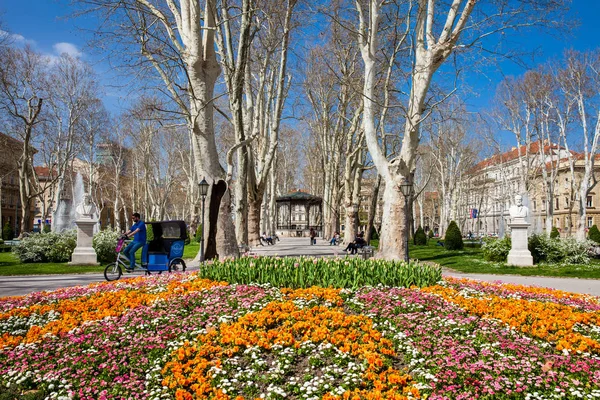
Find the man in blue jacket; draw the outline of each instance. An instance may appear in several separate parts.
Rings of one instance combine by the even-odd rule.
[[[132,219],[134,223],[128,231],[123,236],[129,237],[133,236],[134,238],[132,242],[125,248],[124,253],[130,262],[130,268],[126,268],[126,271],[129,272],[133,271],[135,264],[135,255],[138,250],[145,245],[147,239],[145,222],[141,220],[139,212],[132,215]]]

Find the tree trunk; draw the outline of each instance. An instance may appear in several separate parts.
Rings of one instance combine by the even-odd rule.
[[[368,244],[372,239],[372,233],[374,226],[374,220],[377,213],[378,201],[381,182],[381,176],[378,174],[376,183],[373,188],[373,191],[371,196],[370,201],[368,212],[368,217],[365,235],[366,239],[365,239]]]
[[[358,212],[358,206],[348,201],[345,205],[346,212],[345,219],[345,230],[344,245],[350,243],[357,237],[359,221]]]
[[[239,243],[245,244],[249,244],[248,219],[248,187],[247,183],[248,167],[248,146],[242,146],[237,152],[237,167],[238,169],[237,178],[235,182],[235,226],[236,236]],[[240,141],[245,140],[243,136],[237,140]]]
[[[260,235],[261,237],[260,226],[261,221],[260,217],[261,207],[262,201],[257,198],[248,201],[248,236],[250,241],[250,245],[254,247],[255,246],[260,245]]]
[[[383,196],[383,210],[379,249],[380,249],[379,255],[383,258],[391,260],[404,260],[406,252],[406,242],[408,235],[408,228],[406,216],[407,210],[404,204],[404,197],[397,186],[392,184],[386,184]]]

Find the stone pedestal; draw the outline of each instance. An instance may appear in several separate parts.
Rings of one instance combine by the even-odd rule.
[[[507,262],[508,265],[523,266],[533,266],[533,259],[528,247],[528,227],[531,225],[522,218],[514,218],[512,223],[508,224],[511,230],[511,249],[508,255]]]
[[[91,219],[82,219],[75,221],[77,228],[77,245],[72,255],[71,262],[68,264],[75,265],[99,265],[95,251],[92,246],[92,242],[94,227],[98,221],[90,218]]]

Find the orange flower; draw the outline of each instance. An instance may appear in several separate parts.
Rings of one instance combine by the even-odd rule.
[[[392,368],[384,368],[384,358],[395,355],[392,342],[381,337],[381,333],[373,328],[373,322],[368,317],[345,314],[342,309],[317,306],[311,308],[299,309],[290,300],[283,302],[271,302],[263,310],[240,317],[237,322],[221,325],[219,330],[199,336],[197,345],[186,343],[183,347],[175,351],[171,359],[163,368],[163,385],[192,393],[199,397],[227,398],[220,390],[210,386],[211,376],[210,369],[214,366],[220,366],[224,357],[231,357],[243,352],[246,348],[258,346],[268,350],[275,344],[297,348],[301,342],[310,341],[314,343],[329,342],[340,350],[367,362],[367,367],[363,375],[363,388],[344,393],[343,399],[368,399],[383,398],[406,399],[405,393],[414,393],[414,397],[418,398],[418,390],[412,386],[410,391],[405,391],[411,380],[410,376]],[[314,295],[333,299],[331,291],[312,288],[298,291],[286,290],[286,298],[291,299],[304,298]],[[327,394],[322,398],[329,399],[339,399],[340,397]],[[185,349],[193,346],[198,350],[190,353]],[[188,381],[183,382],[182,377],[189,377]],[[186,354],[185,358],[181,359],[181,354]],[[191,389],[201,387],[201,391]]]

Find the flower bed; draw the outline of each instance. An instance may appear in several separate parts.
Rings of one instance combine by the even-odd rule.
[[[148,399],[191,398],[350,399],[517,399],[600,398],[600,305],[599,298],[545,289],[453,279],[425,288],[364,287],[355,289],[313,288],[282,289],[267,285],[234,285],[203,279],[195,274],[173,274],[98,284],[14,298],[0,298],[0,398]]]

